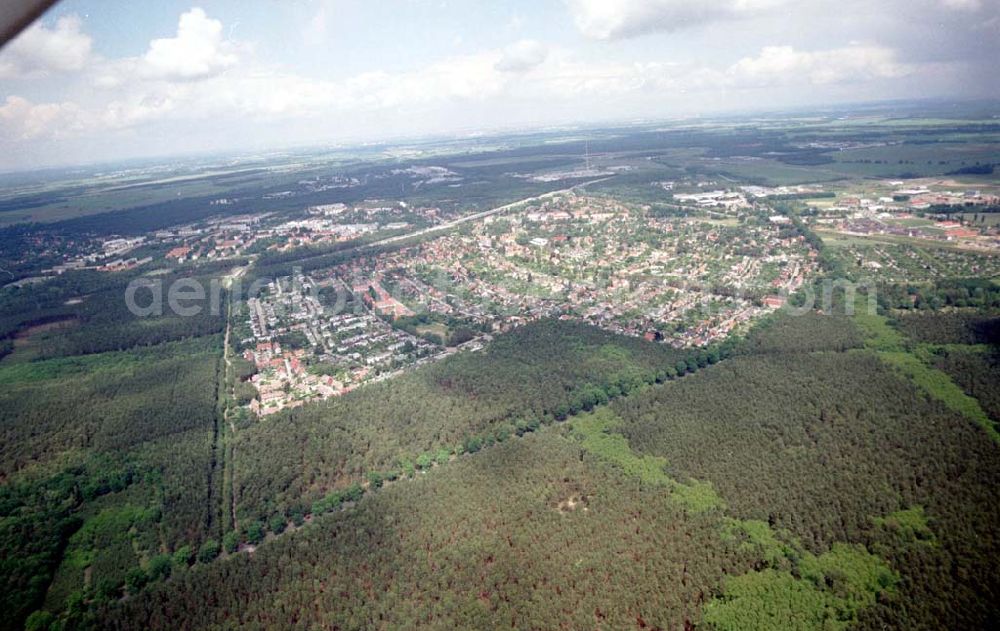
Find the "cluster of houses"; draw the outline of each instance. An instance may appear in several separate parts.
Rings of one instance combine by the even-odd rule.
[[[369,280],[364,280],[354,284],[353,291],[355,296],[360,296],[364,303],[380,315],[385,316],[393,320],[403,317],[415,315],[413,311],[404,304],[389,294],[381,285],[381,279],[376,278]]]
[[[425,340],[392,326],[391,320],[404,314],[387,308],[385,314],[377,314],[375,310],[392,300],[377,280],[356,281],[352,287],[325,272],[322,279],[302,274],[273,281],[257,296],[247,300],[246,328],[251,334],[240,343],[245,347],[244,358],[256,365],[257,372],[250,380],[259,395],[250,403],[250,409],[262,417],[309,401],[341,395],[370,380],[382,378],[439,353],[439,349]],[[326,304],[318,298],[320,289],[328,289],[335,298],[333,305]]]
[[[61,263],[43,271],[46,274],[59,275],[67,271],[87,269],[108,272],[129,270],[151,261],[153,257],[126,257],[125,255],[132,252],[146,243],[146,238],[141,236],[129,238],[116,237],[102,240],[96,246],[80,247],[85,251],[66,259]]]
[[[372,306],[388,317],[425,313],[499,331],[540,317],[568,317],[584,320],[614,332],[657,339],[681,346],[703,344],[716,340],[784,301],[781,295],[795,291],[816,268],[816,254],[802,238],[766,221],[728,229],[709,222],[655,218],[610,199],[566,194],[507,214],[484,218],[464,234],[446,235],[414,247],[369,259],[363,272],[374,278],[392,282],[394,298],[377,281],[354,287],[355,293],[364,292]]]
[[[433,221],[439,211],[435,208],[422,208],[411,211],[404,203],[388,203],[368,200],[356,206],[338,203],[309,207],[302,218],[288,220],[271,213],[248,214],[207,221],[201,224],[181,226],[175,229],[158,231],[153,235],[154,243],[171,246],[164,257],[170,262],[181,263],[203,260],[222,260],[246,255],[255,244],[264,243],[258,249],[283,251],[302,247],[324,245],[351,240],[382,231],[396,231],[408,228],[411,223],[393,218],[409,211]],[[224,205],[230,201],[223,199],[212,203]]]
[[[158,244],[171,246],[165,255],[166,260],[176,263],[192,262],[202,260],[223,260],[245,255],[247,250],[268,233],[266,227],[267,219],[273,216],[270,212],[227,217],[223,219],[211,219],[199,225],[186,225],[155,232],[152,236]],[[215,200],[217,204],[227,200]]]
[[[250,402],[249,409],[259,416],[266,416],[282,410],[299,406],[309,401],[323,399],[338,395],[350,390],[352,386],[340,383],[331,376],[309,373],[304,363],[305,349],[283,350],[278,342],[258,342],[254,347],[244,352],[244,358],[254,364],[257,370],[250,380],[257,391],[257,397]]]

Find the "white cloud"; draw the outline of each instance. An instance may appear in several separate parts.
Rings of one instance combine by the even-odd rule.
[[[789,0],[566,0],[578,29],[587,37],[602,40],[622,39],[660,31],[673,31],[717,20],[752,16],[784,3]]]
[[[947,8],[965,11],[977,11],[983,7],[982,0],[941,0],[941,4]]]
[[[448,111],[448,107],[496,104],[500,98],[517,99],[521,103],[574,104],[584,95],[592,106],[617,99],[671,98],[679,93],[712,93],[719,90],[743,90],[766,86],[825,86],[842,83],[894,79],[915,71],[917,67],[899,63],[890,49],[863,46],[808,52],[784,46],[768,47],[727,67],[657,62],[582,61],[566,49],[547,47],[536,42],[518,42],[506,48],[448,58],[411,71],[394,73],[378,71],[363,73],[336,82],[288,73],[279,68],[262,66],[249,59],[226,72],[197,81],[136,79],[116,84],[83,108],[67,104],[34,105],[20,99],[5,106],[7,128],[14,136],[67,135],[140,128],[161,123],[222,119],[241,124],[272,120],[336,119],[342,116],[390,117],[424,108]],[[121,72],[128,60],[120,60],[116,69]]]
[[[445,102],[459,100],[481,100],[501,93],[509,79],[495,69],[501,56],[498,51],[452,57],[409,72],[393,73],[377,72],[363,73],[333,86],[329,89],[336,94],[335,104],[342,107],[370,107],[383,108],[423,104],[436,101]]]
[[[68,136],[87,130],[90,126],[84,122],[85,115],[79,106],[72,102],[35,104],[19,96],[9,96],[0,108],[0,129],[4,138],[27,141],[39,138],[59,138]]]
[[[729,68],[726,74],[736,85],[749,86],[784,85],[805,82],[814,85],[825,85],[879,79],[889,79],[901,77],[913,72],[913,67],[896,61],[895,54],[892,50],[873,46],[857,46],[814,52],[799,51],[789,46],[770,46],[762,49],[758,56],[741,59]]]
[[[235,65],[238,60],[234,45],[222,38],[222,23],[218,20],[209,18],[202,9],[195,7],[180,16],[176,37],[151,40],[148,52],[142,57],[150,76],[167,79],[198,79],[210,76]]]
[[[51,73],[68,72],[82,69],[90,58],[92,42],[91,37],[81,31],[82,21],[76,16],[64,16],[56,21],[54,28],[50,28],[39,22],[27,29],[0,52],[0,78],[11,78],[42,75]]]
[[[514,76],[494,69],[502,55],[499,51],[449,58],[409,72],[391,73],[377,71],[362,73],[338,82],[302,76],[247,60],[222,73],[196,81],[155,79],[133,73],[143,65],[132,60],[120,60],[94,75],[94,82],[107,90],[97,93],[92,120],[98,127],[109,130],[131,128],[164,121],[207,120],[219,117],[246,122],[264,119],[288,119],[319,116],[347,112],[369,112],[459,101],[481,101],[502,93]]]
[[[548,55],[548,48],[536,40],[521,40],[504,49],[502,58],[496,64],[496,69],[503,72],[525,72],[543,63]]]

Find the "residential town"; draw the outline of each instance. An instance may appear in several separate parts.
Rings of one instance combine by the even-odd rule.
[[[711,345],[777,307],[818,272],[818,253],[780,204],[785,200],[799,200],[802,220],[862,274],[876,271],[890,279],[1000,273],[999,257],[982,254],[1000,252],[1000,235],[993,215],[977,212],[1000,203],[996,190],[950,190],[946,181],[867,181],[835,185],[729,186],[718,180],[656,181],[662,204],[625,203],[614,197],[563,192],[481,214],[407,246],[355,258],[348,264],[275,279],[238,306],[237,341],[242,357],[253,365],[251,410],[262,417],[309,401],[341,395],[367,382],[386,379],[406,369],[461,350],[478,349],[494,334],[540,318],[575,319],[615,332],[680,347]],[[294,213],[244,213],[158,230],[145,236],[47,244],[57,262],[41,276],[19,280],[27,285],[70,270],[123,271],[146,265],[152,275],[178,267],[230,261],[237,265],[293,250],[351,244],[421,233],[452,219],[438,209],[384,199],[310,206]],[[931,256],[909,244],[924,241],[946,243],[951,248]],[[450,180],[452,173],[427,167],[414,176]]]
[[[368,381],[385,379],[405,367],[423,363],[441,351],[436,345],[393,326],[374,311],[378,302],[371,300],[372,285],[351,288],[341,280],[328,277],[323,280],[299,274],[292,277],[279,278],[267,285],[258,296],[247,299],[245,318],[237,329],[243,358],[254,365],[256,372],[250,380],[259,395],[250,403],[250,410],[263,416],[310,401],[341,395]]]
[[[781,296],[795,291],[816,267],[816,254],[790,226],[763,220],[740,223],[734,218],[724,221],[655,216],[647,209],[633,208],[611,199],[568,194],[513,212],[484,219],[464,231],[372,259],[363,272],[377,278],[408,311],[453,327],[458,323],[499,331],[539,317],[579,318],[611,331],[687,346],[710,343],[784,301]]]
[[[579,319],[614,332],[681,347],[711,344],[778,306],[817,269],[817,253],[783,216],[731,216],[724,219],[657,215],[648,207],[636,207],[608,198],[567,193],[476,220],[455,231],[405,248],[355,260],[350,264],[277,279],[246,301],[236,332],[241,355],[256,368],[250,382],[258,394],[248,405],[260,417],[313,400],[337,396],[368,382],[385,379],[405,369],[458,351],[479,349],[492,335],[540,318]],[[316,230],[325,219],[349,212],[339,206],[310,209],[309,229]],[[746,212],[748,204],[732,208]]]

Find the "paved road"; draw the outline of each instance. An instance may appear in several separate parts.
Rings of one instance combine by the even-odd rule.
[[[614,176],[609,176],[592,180],[563,189],[553,191],[536,196],[516,201],[511,203],[440,224],[414,232],[387,238],[367,244],[364,248],[384,245],[438,231],[446,231],[467,222],[474,221],[496,214],[501,213],[523,204],[542,200],[565,194],[582,187],[607,180]]]

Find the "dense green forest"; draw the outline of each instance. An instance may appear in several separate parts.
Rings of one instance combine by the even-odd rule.
[[[997,615],[987,603],[995,602],[1000,586],[993,580],[998,550],[996,498],[1000,463],[995,446],[978,428],[936,402],[924,400],[914,388],[869,354],[828,353],[816,355],[791,354],[779,357],[741,357],[686,380],[621,401],[613,406],[623,420],[623,432],[639,451],[666,458],[674,475],[711,481],[737,518],[761,520],[795,535],[809,551],[821,552],[837,541],[865,542],[872,518],[915,505],[925,506],[941,545],[917,555],[909,550],[891,550],[888,559],[903,576],[899,601],[881,604],[870,623],[877,628],[879,621],[906,628],[945,626],[952,628],[985,628]]]
[[[751,568],[751,554],[717,545],[712,516],[687,516],[656,489],[599,466],[570,441],[547,432],[505,443],[405,483],[392,484],[353,510],[320,518],[300,531],[260,547],[257,552],[194,571],[100,614],[124,630],[144,619],[152,629],[184,627],[225,628],[433,628],[624,628],[642,620],[652,628],[677,628],[693,617],[710,589],[726,571],[741,573]]]
[[[964,308],[997,309],[1000,305],[1000,284],[988,279],[941,279],[931,283],[901,285],[903,284],[879,285],[878,290],[879,303],[887,309],[897,309],[910,311],[935,310],[949,307]]]
[[[1000,317],[976,311],[964,311],[903,313],[895,319],[896,326],[902,333],[916,342],[941,345],[948,344],[970,345],[979,344],[1000,344]]]
[[[542,321],[518,329],[497,339],[484,354],[464,353],[382,384],[376,384],[328,402],[284,412],[240,431],[234,444],[237,455],[235,472],[239,519],[269,519],[276,513],[301,512],[325,493],[365,480],[368,472],[397,476],[433,459],[472,450],[604,402],[647,383],[676,374],[675,364],[687,354],[632,338],[611,335],[592,327],[566,322]]]
[[[112,452],[125,450],[147,441],[212,424],[215,395],[215,359],[221,349],[221,338],[215,337],[167,344],[147,349],[6,365],[0,367],[0,383],[5,384],[0,394],[0,421],[3,439],[0,443],[0,475],[6,476],[31,466],[42,466],[81,451]]]
[[[116,351],[49,358],[38,351],[41,334],[30,336],[0,368],[2,395],[3,537],[9,602],[18,604],[7,624],[15,624],[34,608],[44,607],[35,618],[85,611],[195,562],[209,562],[222,550],[233,551],[241,542],[256,543],[265,532],[276,533],[355,498],[362,490],[425,470],[457,453],[478,451],[643,386],[720,360],[722,350],[689,354],[579,325],[552,321],[536,323],[499,338],[485,354],[463,353],[387,384],[369,387],[330,403],[292,411],[258,424],[244,418],[229,450],[218,447],[221,336],[197,337]],[[238,531],[227,517],[233,492]],[[235,465],[224,471],[221,459],[234,456]],[[231,475],[232,482],[223,489],[222,475]]]
[[[924,313],[904,313],[897,315],[894,321],[896,327],[905,337],[905,341],[926,364],[946,375],[968,396],[974,399],[996,427],[1000,425],[1000,356],[1000,318],[995,311],[967,310]]]
[[[773,528],[792,534],[808,551],[821,552],[840,540],[863,543],[889,561],[902,576],[896,597],[882,599],[860,619],[861,627],[948,628],[987,628],[996,623],[998,613],[987,604],[996,599],[1000,584],[993,580],[998,556],[996,485],[1000,462],[988,432],[932,393],[878,352],[856,350],[859,336],[843,329],[849,318],[807,316],[758,327],[745,347],[767,353],[741,356],[691,378],[620,400],[611,406],[621,419],[621,431],[640,453],[664,458],[671,475],[711,482],[737,518],[764,521]],[[925,508],[936,542],[931,546],[897,548],[870,540],[872,519],[914,506]],[[953,326],[953,315],[940,313],[941,323],[922,322],[922,329],[938,330]],[[965,388],[973,396],[997,389],[983,386],[979,375],[980,388]],[[968,372],[955,369],[958,384]],[[787,340],[787,351],[780,352],[781,339]],[[814,342],[803,347],[803,338]]]
[[[13,613],[3,627],[9,628],[43,602],[60,612],[70,599],[79,597],[86,585],[106,598],[119,593],[129,571],[164,550],[172,550],[203,539],[212,526],[213,507],[208,503],[216,400],[216,373],[222,338],[208,337],[135,350],[0,365],[0,426],[3,432],[0,477],[6,482],[0,489],[0,544],[2,548],[5,610]]]
[[[976,398],[984,410],[995,423],[1000,423],[1000,361],[1000,351],[996,347],[984,349],[948,347],[937,352],[933,358],[934,366],[950,376],[969,395]]]
[[[291,498],[317,496],[331,486],[343,489],[312,506],[312,518],[292,520],[291,533],[265,539],[255,552],[179,570],[124,602],[99,601],[69,619],[84,625],[89,616],[122,629],[136,626],[218,628],[404,627],[447,628],[679,628],[989,628],[998,622],[997,537],[1000,452],[984,429],[926,392],[871,345],[871,324],[859,327],[853,317],[775,317],[761,326],[734,352],[692,363],[693,374],[676,379],[684,363],[654,345],[624,344],[587,367],[565,358],[600,357],[607,335],[559,322],[543,323],[500,338],[482,363],[472,354],[416,373],[406,387],[421,396],[405,416],[380,415],[349,399],[302,410],[239,432],[241,447],[258,446],[260,472],[288,471],[286,487],[240,496],[243,519],[266,520],[269,511],[311,512]],[[630,373],[637,379],[625,394],[571,406],[573,385],[582,378],[607,387]],[[308,462],[366,434],[349,421],[373,427],[360,457],[328,459],[325,469]],[[515,386],[526,394],[494,416],[478,410],[480,400],[493,405]],[[266,430],[294,436],[284,456],[277,438],[263,443]],[[551,364],[526,349],[569,352]],[[456,411],[425,433],[419,428],[450,410]],[[376,386],[356,394],[379,393],[369,406],[389,396]],[[552,383],[539,381],[535,370],[552,372]],[[381,439],[387,426],[404,438]],[[658,362],[680,364],[658,375]],[[507,362],[521,371],[493,370]],[[473,445],[460,436],[486,436]]]
[[[40,607],[53,612],[121,595],[138,567],[154,564],[160,555],[197,545],[219,530],[216,452],[220,368],[225,317],[208,315],[189,318],[170,316],[139,318],[128,311],[123,299],[124,289],[137,273],[101,274],[87,271],[63,274],[40,287],[7,287],[0,292],[0,335],[5,343],[0,363],[0,514],[4,616],[0,628],[18,628],[28,614]],[[195,269],[177,270],[158,277],[165,285],[180,278],[219,273],[219,266],[207,265]]]
[[[32,355],[43,358],[59,357],[128,349],[139,346],[152,346],[166,342],[221,333],[225,327],[225,318],[220,309],[213,312],[208,297],[199,313],[185,317],[171,312],[164,297],[162,313],[139,317],[130,311],[124,298],[126,287],[139,276],[134,273],[100,274],[95,271],[63,275],[45,283],[41,288],[29,287],[4,289],[1,296],[0,339],[9,339],[33,326],[40,330],[31,335]],[[213,275],[223,271],[214,266],[203,266],[192,270],[174,270],[150,279],[161,298],[171,284],[181,279],[197,280],[210,294],[210,288],[218,286],[218,281],[212,282]],[[155,305],[153,289],[140,289],[135,292],[135,304],[140,307]],[[220,288],[214,299],[220,305],[225,301]],[[47,331],[45,325],[56,325]]]

